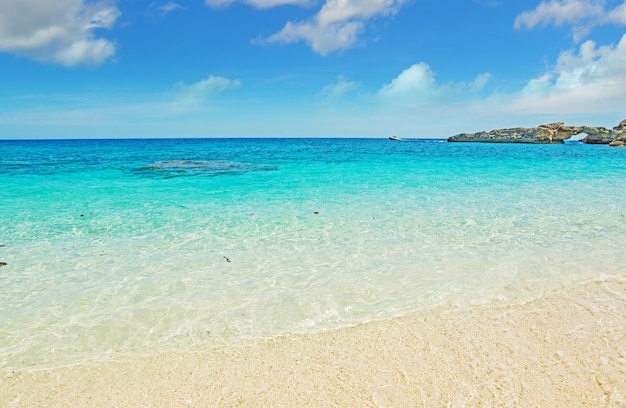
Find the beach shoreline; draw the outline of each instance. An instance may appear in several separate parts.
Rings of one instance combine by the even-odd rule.
[[[621,407],[626,403],[626,330],[622,327],[626,314],[626,278],[618,276],[603,278],[569,287],[523,303],[455,308],[437,308],[394,319],[371,322],[347,328],[312,334],[299,334],[229,346],[200,348],[120,357],[52,369],[3,372],[0,381],[0,401],[6,407],[63,406],[103,407],[124,406],[172,407],[177,406],[361,406],[388,407],[427,406],[585,406]]]

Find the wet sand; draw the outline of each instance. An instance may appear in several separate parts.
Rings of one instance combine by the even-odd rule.
[[[235,406],[310,407],[435,407],[512,406],[573,407],[626,407],[626,278],[612,277],[571,287],[525,303],[464,308],[440,308],[390,320],[373,322],[339,330],[306,335],[295,335],[237,345],[135,355],[48,370],[4,372],[0,378],[0,405],[10,407],[146,407],[230,407]]]

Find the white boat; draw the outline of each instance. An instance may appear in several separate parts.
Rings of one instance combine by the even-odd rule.
[[[403,140],[399,137],[395,136],[391,136],[390,135],[389,140],[400,141],[401,141]]]

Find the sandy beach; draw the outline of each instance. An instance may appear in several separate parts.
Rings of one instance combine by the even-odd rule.
[[[626,281],[622,277],[608,277],[567,288],[521,304],[472,307],[463,309],[441,308],[390,320],[378,321],[338,330],[308,335],[295,335],[228,346],[163,352],[147,355],[127,355],[113,359],[48,370],[27,370],[3,373],[0,395],[2,406],[12,407],[61,406],[101,407],[136,406],[164,407],[251,406],[361,406],[384,407],[440,406],[461,407],[484,406],[559,406],[622,407],[626,404]]]

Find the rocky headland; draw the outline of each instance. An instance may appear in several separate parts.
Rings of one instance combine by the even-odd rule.
[[[583,134],[587,135],[579,141],[588,144],[602,144],[619,145],[623,146],[626,141],[626,118],[611,130],[603,127],[583,126],[566,126],[563,122],[559,122],[542,125],[532,128],[512,128],[492,130],[488,132],[484,131],[476,133],[462,133],[448,138],[448,142],[476,142],[499,143],[523,143],[546,144],[562,144],[573,136]]]

